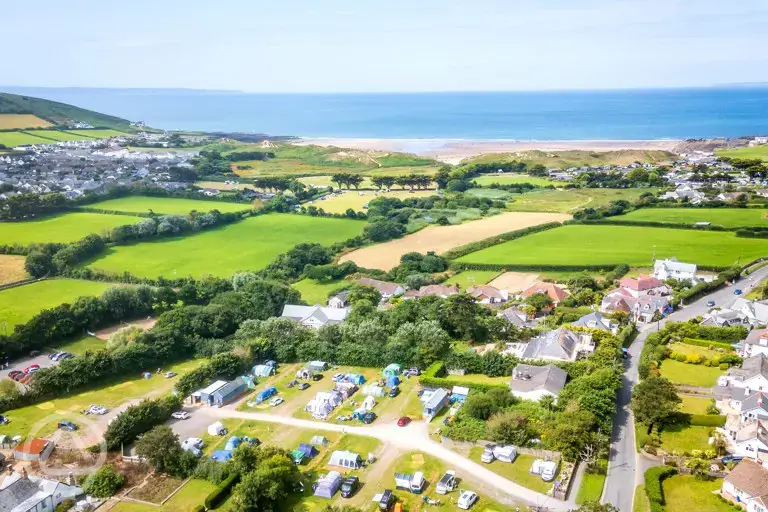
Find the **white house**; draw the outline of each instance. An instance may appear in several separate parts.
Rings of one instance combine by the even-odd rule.
[[[373,287],[379,292],[383,300],[386,300],[394,296],[402,295],[405,291],[404,287],[396,283],[388,282],[365,277],[363,277],[357,280],[360,284]]]
[[[328,306],[332,308],[336,308],[338,309],[348,307],[349,303],[347,299],[348,291],[344,290],[335,295],[328,300]]]
[[[768,392],[768,356],[762,354],[758,354],[751,357],[744,359],[740,368],[733,368],[729,369],[726,375],[718,378],[718,385],[720,389],[725,388],[740,388],[745,390],[747,395],[760,391],[764,391]]]
[[[478,302],[482,304],[495,304],[507,302],[509,298],[509,294],[506,290],[502,290],[489,285],[478,285],[467,290],[467,293],[473,297]]]
[[[768,424],[763,420],[752,420],[744,424],[742,428],[737,431],[732,446],[734,454],[746,457],[757,457],[759,453],[768,454]]]
[[[682,280],[690,280],[694,282],[697,280],[696,273],[698,268],[695,264],[679,262],[675,257],[670,259],[656,260],[654,263],[654,271],[653,276],[662,281],[669,279]]]
[[[764,355],[768,355],[768,330],[764,329],[760,329],[751,331],[744,342],[741,355],[744,357],[749,357],[761,354]]]
[[[551,396],[556,399],[564,387],[568,375],[562,370],[554,365],[538,366],[534,366],[520,363],[516,366],[512,373],[512,377],[509,384],[511,393],[521,399],[528,400],[538,401],[544,396]]]
[[[45,479],[33,476],[27,476],[26,470],[22,468],[21,472],[14,472],[7,475],[0,485],[0,511],[7,512],[52,512],[55,507],[67,499],[75,499],[83,494],[82,489],[74,485],[70,485],[53,480]]]
[[[598,329],[610,332],[615,335],[618,331],[619,324],[599,312],[593,312],[584,316],[569,325],[573,327],[580,327]]]
[[[768,512],[768,471],[761,462],[748,459],[744,459],[725,477],[721,490],[722,496],[743,506],[747,512]]]
[[[746,423],[752,420],[764,420],[768,419],[768,394],[761,392],[757,392],[749,395],[744,398],[741,403],[740,416],[740,420],[742,423]]]
[[[295,321],[306,327],[318,329],[323,326],[329,324],[342,324],[350,312],[350,308],[325,307],[318,305],[313,306],[295,305],[286,304],[284,308],[281,316]]]
[[[730,309],[737,311],[743,314],[749,324],[753,326],[764,325],[768,325],[768,304],[761,301],[753,301],[739,296],[734,302]]]

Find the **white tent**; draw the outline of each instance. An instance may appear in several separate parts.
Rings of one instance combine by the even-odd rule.
[[[327,465],[343,467],[350,469],[357,469],[361,467],[363,461],[359,454],[347,451],[334,451]]]
[[[383,397],[385,394],[385,389],[382,387],[374,385],[368,385],[363,388],[361,392],[365,395],[375,397]]]
[[[329,440],[325,437],[320,435],[315,435],[317,436],[313,436],[309,443],[315,446],[324,446],[329,444]]]
[[[369,411],[373,409],[376,404],[376,402],[373,396],[367,396],[364,401],[363,400],[362,407],[367,411]]]
[[[310,413],[316,418],[326,418],[333,410],[333,406],[326,402],[320,402],[314,399],[309,402],[305,408],[306,411]]]

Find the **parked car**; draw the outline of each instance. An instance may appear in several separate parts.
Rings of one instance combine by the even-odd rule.
[[[461,490],[460,495],[458,499],[457,504],[460,509],[467,510],[478,500],[478,496],[475,492],[467,490]]]
[[[737,463],[742,461],[743,457],[741,456],[729,455],[722,457],[721,461],[723,465],[726,465],[731,462]]]
[[[734,295],[740,295],[742,294],[742,290],[740,289],[735,289],[734,291]]]
[[[169,371],[165,373],[165,378],[172,378],[176,376],[177,374],[177,373],[170,371]]]
[[[58,355],[63,353],[61,352],[56,352],[48,354],[48,358],[55,361]]]
[[[103,415],[107,413],[108,411],[104,406],[96,405],[90,405],[90,407],[86,410],[85,414]]]
[[[411,421],[411,417],[403,416],[398,419],[397,424],[400,427],[404,427],[408,425]]]
[[[310,387],[310,384],[305,382],[302,382],[297,386],[299,390],[304,390]]]
[[[11,421],[8,418],[3,415],[0,415],[0,424],[7,424]]]
[[[66,352],[59,356],[58,361],[62,361],[66,359],[70,359],[76,357],[72,354]]]
[[[311,378],[314,381],[318,381],[322,379],[323,377],[323,375],[319,373],[314,373]]]
[[[391,490],[388,489],[383,492],[381,497],[379,501],[379,507],[378,505],[379,510],[384,511],[388,511],[391,507],[394,502],[395,502],[395,498]]]
[[[283,403],[284,401],[285,400],[281,397],[276,397],[271,400],[270,400],[269,404],[271,407],[275,407]]]
[[[395,386],[391,388],[388,394],[389,397],[393,398],[397,396],[400,392],[400,391],[399,387]]]
[[[16,370],[15,370],[8,373],[8,377],[13,380],[17,381],[19,377],[23,376],[24,374],[23,372]]]
[[[27,374],[33,373],[40,370],[40,365],[38,364],[32,364],[23,370],[24,373]]]
[[[435,489],[438,494],[445,494],[450,491],[454,490],[457,484],[454,470],[448,470],[439,481]]]
[[[370,424],[374,422],[377,417],[377,415],[373,412],[368,412],[363,415],[362,419],[363,423],[368,424]]]
[[[185,411],[178,411],[173,413],[172,413],[171,417],[175,419],[181,420],[185,420],[191,418],[190,414]]]
[[[713,307],[715,306],[715,302],[714,300],[710,300],[705,304],[709,307]]]
[[[341,497],[348,498],[354,495],[359,486],[359,478],[355,476],[351,476],[346,478],[343,482],[341,486]]]
[[[59,429],[71,432],[77,431],[78,429],[77,425],[70,421],[62,421],[58,422],[58,424]]]

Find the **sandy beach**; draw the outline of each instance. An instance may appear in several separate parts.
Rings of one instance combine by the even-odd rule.
[[[528,140],[484,140],[452,139],[384,139],[362,138],[308,138],[298,140],[295,144],[329,146],[366,150],[393,151],[411,153],[454,164],[464,159],[486,153],[509,153],[534,150],[553,151],[583,150],[588,151],[643,150],[671,150],[682,141],[676,140],[556,140],[550,141]]]

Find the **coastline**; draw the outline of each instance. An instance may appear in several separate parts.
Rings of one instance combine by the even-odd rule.
[[[314,145],[366,150],[388,151],[410,153],[431,158],[448,163],[455,164],[464,159],[483,154],[494,153],[510,153],[535,150],[548,151],[567,151],[571,150],[592,151],[645,150],[660,150],[671,151],[682,141],[669,139],[649,140],[524,140],[502,139],[497,140],[463,139],[446,139],[442,138],[426,139],[349,138],[300,138],[293,143],[299,145]]]

